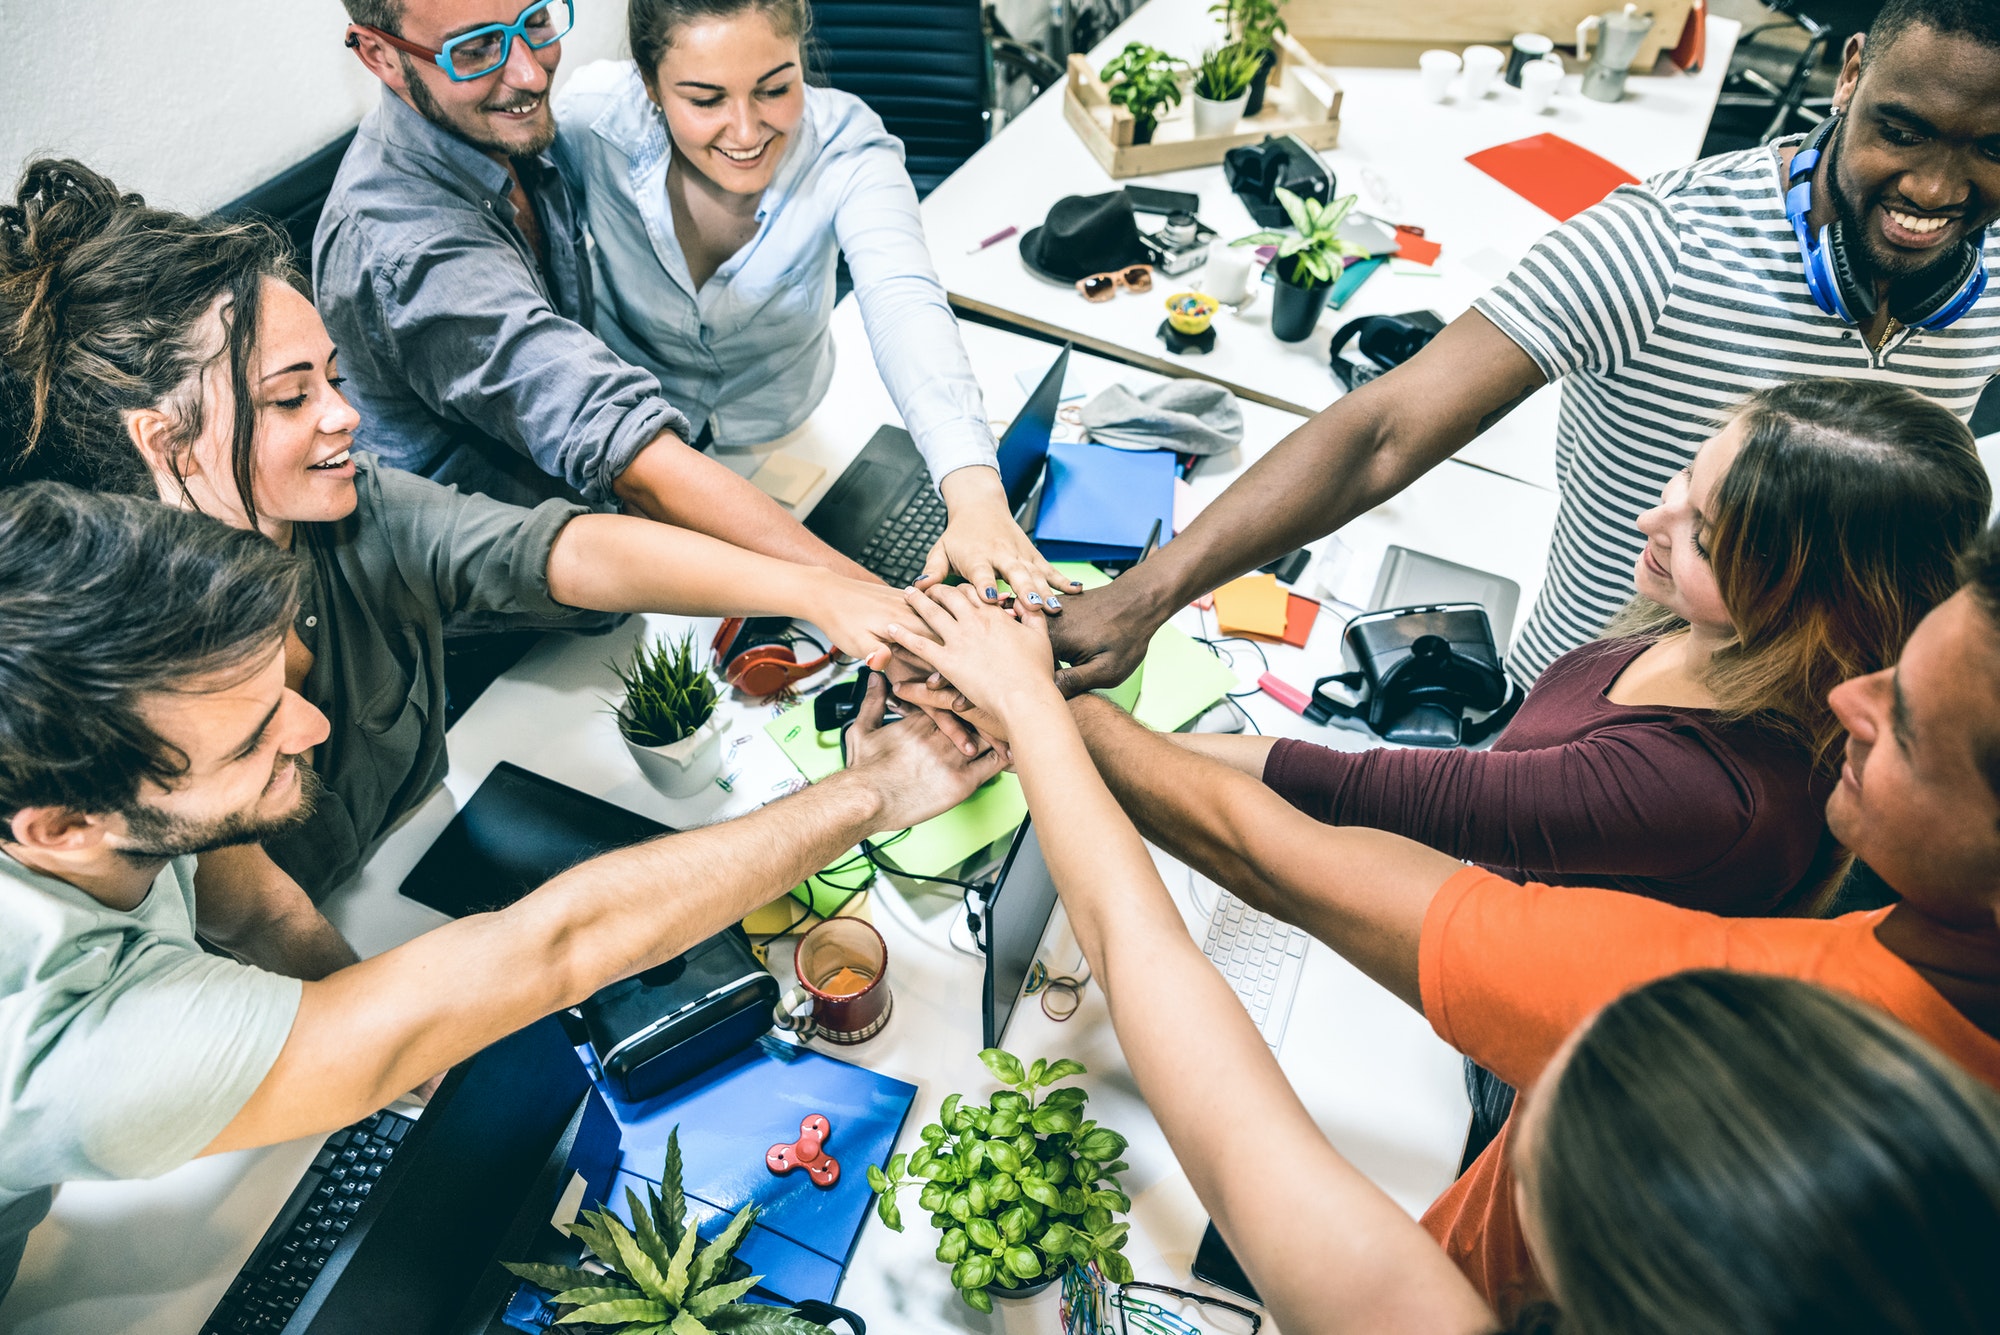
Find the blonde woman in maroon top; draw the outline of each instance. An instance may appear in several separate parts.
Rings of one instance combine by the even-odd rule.
[[[1762,916],[1813,911],[1845,857],[1827,834],[1821,812],[1838,772],[1841,731],[1825,701],[1833,684],[1892,664],[1913,625],[1956,587],[1954,565],[1989,515],[1992,491],[1967,429],[1956,417],[1910,391],[1882,383],[1819,379],[1774,386],[1750,398],[1638,522],[1648,541],[1634,572],[1639,595],[1600,640],[1556,660],[1490,750],[1373,749],[1359,753],[1264,737],[1180,735],[1175,740],[1262,778],[1301,810],[1329,823],[1388,829],[1522,881],[1611,887],[1717,913]]]

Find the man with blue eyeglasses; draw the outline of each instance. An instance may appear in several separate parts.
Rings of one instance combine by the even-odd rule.
[[[655,376],[618,358],[592,331],[593,295],[582,220],[548,154],[557,132],[548,95],[574,11],[569,0],[437,0],[344,0],[351,20],[345,42],[386,87],[379,106],[363,120],[337,175],[314,238],[315,301],[340,350],[349,396],[363,417],[361,440],[391,464],[516,503],[533,504],[556,494],[625,508],[768,554],[870,579],[741,477],[694,449],[689,418],[663,398]]]

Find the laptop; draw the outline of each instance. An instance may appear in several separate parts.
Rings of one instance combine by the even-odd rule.
[[[463,1335],[503,1330],[497,1319],[516,1283],[500,1261],[576,1263],[581,1246],[550,1226],[561,1199],[601,1200],[609,1193],[617,1168],[620,1133],[560,1024],[551,1016],[516,1032],[455,1067],[416,1118],[389,1110],[332,1135],[203,1328],[204,1335],[255,1331],[302,1335],[377,1335],[385,1331]]]
[[[1059,895],[1046,865],[1031,821],[1023,821],[994,885],[985,900],[981,941],[985,951],[983,999],[983,1047],[1000,1047],[1008,1024],[1021,999]]]
[[[942,499],[909,433],[900,427],[882,425],[803,522],[807,530],[893,586],[905,586],[920,576],[933,546],[945,530],[948,516]],[[1028,513],[1042,479],[1071,349],[1067,344],[998,442],[998,465],[1010,506],[1019,521]]]

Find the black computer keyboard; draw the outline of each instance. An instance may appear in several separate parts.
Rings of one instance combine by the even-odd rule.
[[[387,1110],[330,1136],[246,1265],[202,1328],[202,1335],[236,1335],[240,1332],[277,1332],[284,1328],[415,1120]]]
[[[932,548],[946,528],[948,513],[937,488],[926,483],[900,511],[885,520],[858,557],[857,562],[893,586],[902,586],[912,583],[922,574]]]

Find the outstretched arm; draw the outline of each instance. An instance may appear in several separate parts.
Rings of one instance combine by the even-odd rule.
[[[1066,613],[1051,626],[1058,656],[1072,664],[1057,677],[1066,695],[1118,682],[1137,665],[1153,633],[1175,610],[1230,579],[1332,531],[1383,502],[1457,451],[1546,383],[1542,372],[1520,346],[1476,310],[1457,318],[1413,359],[1339,400],[1282,441],[1209,505],[1187,530],[1107,587],[1065,598]]]
[[[1001,768],[993,752],[968,761],[923,717],[880,727],[884,693],[877,687],[850,735],[857,763],[809,789],[735,820],[609,853],[562,874],[506,909],[461,919],[304,988],[290,1035],[269,1074],[205,1154],[274,1143],[342,1127],[542,1015],[580,1002],[600,988],[679,954],[829,863],[868,834],[912,825],[953,806]]]
[[[1419,1011],[1418,942],[1424,917],[1437,890],[1461,867],[1459,861],[1405,838],[1376,830],[1324,826],[1295,809],[1255,777],[1154,734],[1103,699],[1092,696],[1072,701],[1072,713],[1104,781],[1145,837],[1231,890],[1252,906],[1304,928]]]
[[[945,643],[937,665],[980,706],[1003,719],[1051,874],[1094,976],[1105,990],[1119,1042],[1136,1082],[1201,1200],[1283,1329],[1300,1332],[1481,1332],[1495,1329],[1492,1313],[1425,1232],[1326,1141],[1225,981],[1192,942],[1137,833],[1100,780],[1053,683],[1046,632],[1037,613],[1018,625],[955,588],[937,592],[937,612],[916,611]]]

